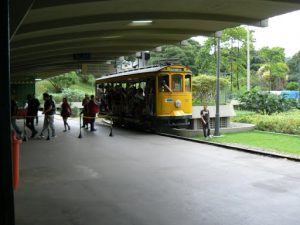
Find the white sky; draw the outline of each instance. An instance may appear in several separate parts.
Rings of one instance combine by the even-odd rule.
[[[250,27],[250,29],[255,31],[254,35],[254,39],[256,40],[255,44],[254,44],[257,49],[264,47],[281,47],[285,48],[285,52],[287,57],[292,57],[296,53],[300,51],[300,11],[296,11],[294,12],[275,17],[269,19],[269,26],[265,28]],[[198,37],[194,39],[201,41],[204,38]]]

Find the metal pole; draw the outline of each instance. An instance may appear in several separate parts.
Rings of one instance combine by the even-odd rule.
[[[142,56],[142,68],[146,67],[145,66],[145,52],[143,51],[141,52]]]
[[[78,138],[79,138],[81,139],[82,137],[81,127],[82,129],[81,125],[82,127],[81,120],[81,114],[82,116],[81,112],[79,117],[80,123],[79,121],[80,128],[80,132]]]
[[[0,183],[1,181],[0,190],[0,206],[1,210],[0,215],[0,225],[15,225],[14,212],[14,197],[13,190],[12,167],[11,131],[10,92],[10,43],[9,14],[10,9],[9,6],[9,0],[1,0],[0,3],[1,24],[0,47],[1,51],[0,56],[0,71],[1,69],[0,78],[1,79],[0,86],[0,108],[1,127],[0,144],[1,148],[0,153]]]
[[[215,129],[214,136],[220,136],[220,112],[219,114],[220,108],[220,80],[219,82],[220,76],[220,46],[221,32],[217,32],[215,38],[217,38],[217,60],[216,65],[217,63],[216,69],[217,67],[216,72],[217,77],[216,82],[216,106],[215,123]]]
[[[250,35],[249,26],[247,26],[247,91],[250,91]]]

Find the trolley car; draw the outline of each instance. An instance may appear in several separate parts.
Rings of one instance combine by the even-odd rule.
[[[137,123],[141,124],[146,123],[153,127],[164,125],[174,127],[180,127],[188,125],[192,115],[192,73],[190,69],[184,66],[167,65],[167,66],[148,67],[109,75],[102,77],[96,80],[96,95],[100,103],[100,113],[112,116],[114,122],[127,123]]]

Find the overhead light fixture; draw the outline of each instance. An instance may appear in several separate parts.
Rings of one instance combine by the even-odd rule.
[[[135,26],[144,26],[151,25],[153,21],[151,20],[136,20],[138,21],[133,21],[128,25]]]
[[[35,78],[35,81],[41,81],[43,79],[39,78]]]

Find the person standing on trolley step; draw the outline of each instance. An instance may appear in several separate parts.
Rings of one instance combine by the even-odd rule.
[[[204,105],[202,110],[200,112],[201,123],[202,123],[204,137],[207,139],[209,136],[210,138],[210,116],[208,108],[207,110],[207,105]]]
[[[35,104],[37,104],[32,96],[33,95],[29,95],[31,94],[27,95],[27,112],[26,121],[26,125],[31,131],[31,138],[34,138],[37,133],[38,133],[35,128],[34,121],[35,118],[37,113],[37,108],[40,107]]]
[[[54,102],[50,99],[50,97],[48,93],[43,93],[43,96],[44,102],[45,100],[43,114],[45,115],[44,117],[44,121],[43,128],[41,132],[40,137],[42,138],[44,137],[43,133],[49,126],[52,132],[52,137],[56,137],[55,132],[54,121],[54,117],[55,111],[56,111]]]
[[[96,129],[94,127],[96,114],[99,112],[99,105],[97,101],[95,100],[94,95],[91,95],[90,100],[88,104],[88,115],[90,122],[90,131],[96,131]]]
[[[67,130],[67,129],[70,130],[70,127],[67,121],[68,119],[68,117],[70,117],[72,112],[71,109],[71,108],[67,100],[67,98],[63,98],[63,102],[61,106],[61,115],[63,119],[64,125],[64,129],[65,127],[64,132],[68,131]]]

